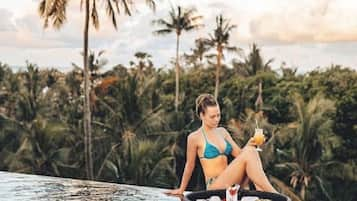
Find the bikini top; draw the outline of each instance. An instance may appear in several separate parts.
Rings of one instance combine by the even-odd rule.
[[[224,152],[222,154],[215,144],[209,143],[204,130],[205,129],[201,128],[205,139],[205,147],[204,152],[202,157],[199,158],[203,158],[210,159],[215,158],[221,155],[224,155],[229,156],[232,151],[232,147],[230,143],[224,138],[226,145]]]

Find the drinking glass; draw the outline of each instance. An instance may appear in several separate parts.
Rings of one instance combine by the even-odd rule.
[[[259,128],[256,128],[255,131],[253,138],[254,138],[254,142],[258,145],[257,146],[256,150],[258,151],[262,151],[262,150],[259,146],[263,144],[265,140],[265,137],[263,133],[263,129]]]

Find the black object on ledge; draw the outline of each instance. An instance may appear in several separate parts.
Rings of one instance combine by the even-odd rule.
[[[280,194],[258,191],[252,191],[243,189],[239,189],[238,192],[238,200],[242,200],[242,197],[251,196],[257,197],[261,199],[267,199],[273,201],[290,201],[292,200],[288,197]],[[225,189],[221,189],[219,190],[214,190],[200,191],[189,193],[185,196],[185,200],[188,201],[195,201],[199,199],[208,199],[212,196],[218,196],[222,199],[224,199],[226,195],[226,191]]]

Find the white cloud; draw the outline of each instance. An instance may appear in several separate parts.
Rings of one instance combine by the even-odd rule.
[[[356,46],[357,42],[352,43],[322,44],[301,45],[297,44],[288,46],[286,45],[282,45],[262,47],[263,54],[266,59],[273,58],[275,59],[274,66],[275,70],[279,68],[282,62],[286,62],[289,67],[293,67],[298,69],[298,72],[304,72],[309,71],[318,67],[324,68],[332,65],[333,64],[342,64],[347,67],[350,67],[356,69],[357,57],[354,56],[355,52],[351,48],[355,48],[351,46]],[[345,51],[346,49],[350,49],[350,51]]]
[[[12,20],[13,13],[5,9],[0,8],[0,32],[7,31],[5,32],[11,31],[15,31],[15,26]]]
[[[357,21],[352,19],[357,19],[357,3],[352,0],[299,0],[253,0],[219,1],[205,0],[157,1],[157,13],[152,13],[142,1],[136,7],[132,17],[120,16],[118,20],[118,32],[114,29],[101,4],[97,6],[100,10],[100,30],[96,31],[91,28],[89,45],[92,50],[107,50],[105,56],[110,62],[108,66],[114,65],[119,63],[126,64],[132,59],[135,52],[144,51],[152,55],[154,62],[158,67],[169,63],[170,59],[175,55],[175,35],[161,36],[153,36],[152,31],[158,28],[151,25],[151,20],[166,17],[171,6],[180,5],[184,7],[192,6],[197,8],[200,15],[204,17],[203,21],[205,28],[195,32],[182,34],[180,46],[181,53],[189,51],[193,47],[195,38],[208,36],[213,30],[215,26],[215,17],[221,13],[227,18],[231,19],[231,23],[239,26],[232,32],[231,44],[242,47],[248,52],[248,45],[256,41],[267,59],[276,58],[275,64],[279,66],[280,61],[285,61],[289,64],[299,66],[305,69],[321,65],[326,65],[333,63],[351,66],[357,69],[357,60],[353,53],[357,51],[357,46],[353,45],[357,40]],[[43,21],[37,14],[38,0],[13,0],[5,6],[0,5],[0,50],[5,53],[0,56],[0,61],[15,65],[24,64],[26,58],[40,65],[68,66],[72,61],[81,64],[80,52],[83,45],[83,12],[80,12],[79,1],[70,1],[67,11],[67,22],[60,30],[56,31],[51,28],[43,30]]]
[[[342,13],[340,7],[347,2],[323,0],[313,1],[304,1],[288,1],[290,5],[282,5],[273,11],[264,13],[252,19],[250,23],[250,27],[252,38],[263,43],[267,42],[274,43],[285,43],[289,44],[294,43],[327,42],[346,41],[353,41],[357,40],[357,21],[349,20],[357,17],[355,10],[357,8],[355,3],[350,2],[350,8],[344,8]]]

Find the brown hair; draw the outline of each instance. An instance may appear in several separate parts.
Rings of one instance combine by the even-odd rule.
[[[196,104],[196,114],[199,118],[201,113],[205,114],[205,112],[208,106],[214,106],[218,105],[218,102],[213,95],[209,94],[202,94],[197,97],[195,102]]]

